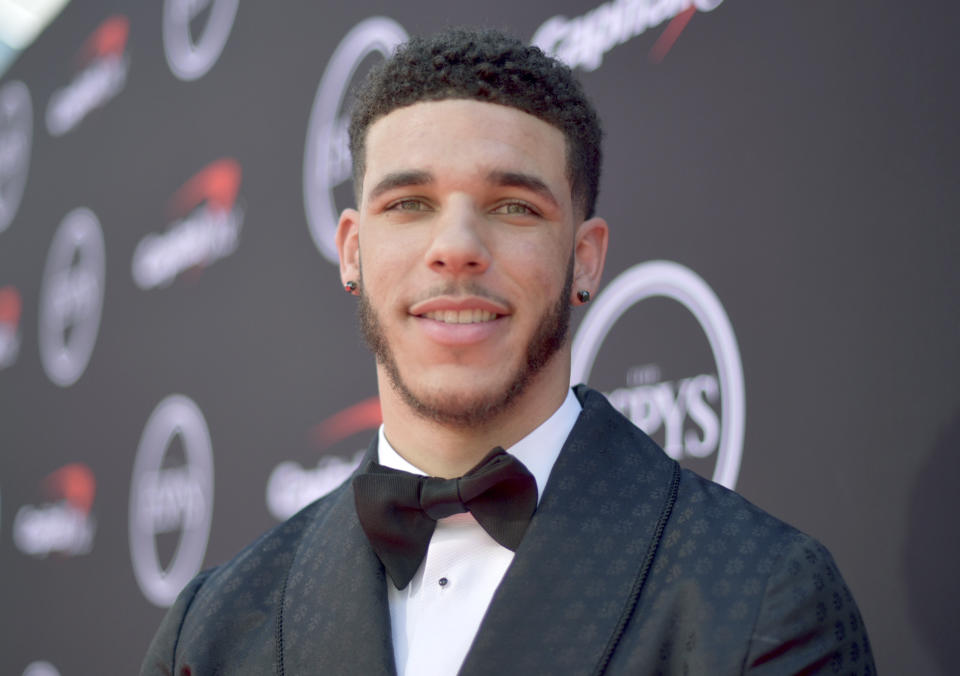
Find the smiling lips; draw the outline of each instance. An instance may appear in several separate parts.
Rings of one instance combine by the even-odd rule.
[[[442,296],[415,304],[409,310],[427,337],[438,344],[452,346],[463,346],[479,343],[488,340],[498,333],[510,311],[504,305],[485,298],[476,296],[460,297]]]
[[[416,303],[409,308],[408,312],[415,317],[432,320],[446,324],[473,324],[489,322],[510,314],[504,303],[497,302],[491,298],[476,295],[462,296],[443,295]]]
[[[450,310],[440,310],[423,313],[421,316],[430,319],[448,324],[470,324],[487,322],[496,319],[499,315],[483,309],[476,308],[474,309]]]

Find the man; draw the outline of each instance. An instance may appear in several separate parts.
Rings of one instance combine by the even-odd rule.
[[[583,386],[570,390],[569,314],[597,291],[607,247],[607,224],[593,215],[600,167],[600,130],[595,114],[568,69],[533,48],[494,32],[451,31],[428,39],[414,39],[372,75],[358,96],[350,128],[358,208],[343,211],[337,234],[343,284],[358,300],[362,330],[375,356],[384,423],[356,477],[256,541],[229,563],[201,574],[183,590],[152,643],[142,673],[579,674],[875,673],[859,611],[824,547],[726,490],[679,467],[597,393]]]

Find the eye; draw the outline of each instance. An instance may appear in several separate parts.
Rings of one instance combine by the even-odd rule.
[[[495,208],[492,213],[504,215],[517,216],[534,216],[539,215],[537,211],[527,204],[523,202],[512,201],[504,203]]]
[[[414,198],[404,198],[391,204],[386,207],[387,210],[391,210],[408,212],[413,211],[424,211],[429,209],[428,205],[422,200]]]

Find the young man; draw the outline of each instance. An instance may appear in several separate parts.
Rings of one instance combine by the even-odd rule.
[[[337,235],[343,284],[358,300],[362,330],[376,357],[383,424],[358,475],[216,569],[202,573],[187,586],[161,626],[144,663],[143,673],[572,674],[874,673],[873,661],[858,610],[829,555],[819,544],[715,484],[685,471],[590,388],[570,388],[569,312],[597,291],[607,245],[607,224],[593,215],[600,167],[600,130],[595,114],[567,67],[500,33],[452,31],[427,39],[414,39],[368,79],[352,115],[351,134],[358,208],[343,211]]]

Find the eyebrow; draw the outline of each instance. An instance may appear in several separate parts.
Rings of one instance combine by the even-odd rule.
[[[502,187],[515,187],[528,190],[535,193],[548,201],[555,207],[560,207],[557,199],[544,181],[533,175],[520,172],[498,170],[490,172],[487,177],[489,182]]]
[[[559,208],[559,203],[557,199],[544,181],[536,176],[521,172],[501,170],[495,170],[488,173],[486,181],[501,187],[515,187],[530,191],[544,198],[555,207]],[[405,170],[388,174],[372,188],[367,199],[373,201],[383,194],[395,188],[428,185],[434,183],[434,177],[430,172],[422,170]]]
[[[381,195],[393,189],[401,187],[427,185],[433,183],[434,179],[433,175],[426,171],[418,170],[407,170],[388,174],[375,185],[371,190],[368,197],[368,201],[373,201]]]

